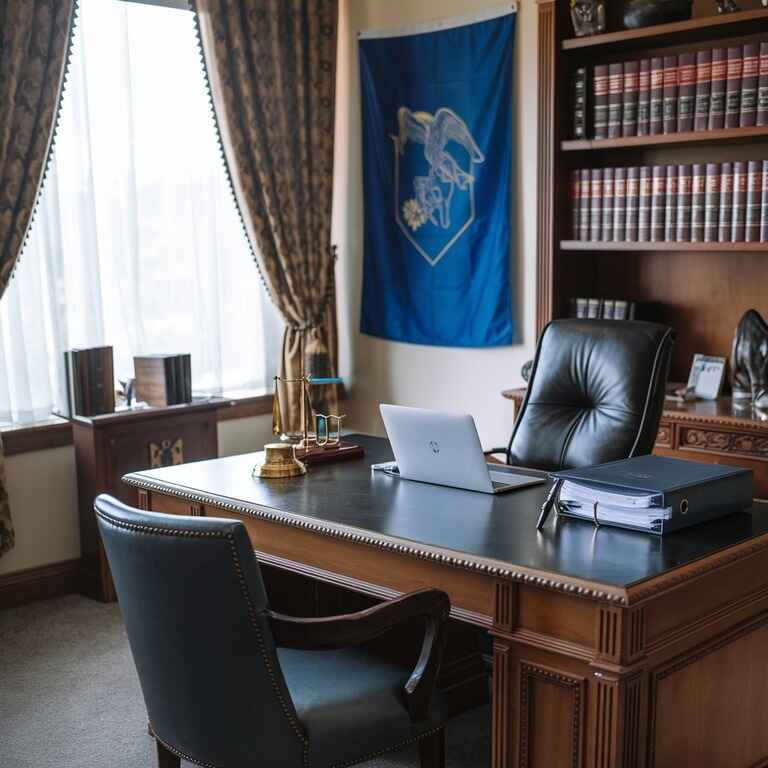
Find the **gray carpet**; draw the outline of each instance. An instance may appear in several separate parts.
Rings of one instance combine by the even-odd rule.
[[[5,768],[148,768],[154,765],[152,739],[147,735],[145,710],[118,609],[77,596],[71,596],[0,612],[0,764]],[[489,765],[490,718],[487,708],[479,708],[452,721],[448,728],[448,767],[453,768],[480,768]],[[368,763],[367,768],[409,768],[418,764],[413,749]]]

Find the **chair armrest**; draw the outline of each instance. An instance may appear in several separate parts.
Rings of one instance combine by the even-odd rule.
[[[429,714],[431,699],[440,665],[445,638],[445,626],[450,610],[450,601],[446,593],[437,589],[421,589],[360,612],[323,618],[298,618],[267,611],[277,646],[308,650],[325,650],[360,644],[378,637],[387,631],[412,618],[423,618],[427,624],[419,658],[413,671],[405,686],[406,697],[411,718],[416,722],[426,719]]]
[[[483,451],[484,456],[488,459],[493,463],[506,463],[507,447],[497,447],[487,450]],[[492,458],[496,454],[502,454],[505,458],[504,462],[499,462],[498,459]]]

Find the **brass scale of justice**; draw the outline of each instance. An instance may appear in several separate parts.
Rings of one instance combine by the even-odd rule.
[[[263,459],[253,468],[253,476],[263,478],[286,478],[306,474],[308,465],[354,458],[363,454],[362,447],[341,441],[342,415],[317,413],[314,409],[311,396],[311,387],[321,385],[337,385],[343,383],[340,377],[315,377],[306,374],[296,378],[274,377],[273,413],[273,434],[281,436],[281,441],[266,444]],[[286,385],[299,385],[301,390],[300,400],[302,432],[296,436],[283,434],[279,395],[280,382]],[[314,431],[309,426],[313,421]]]

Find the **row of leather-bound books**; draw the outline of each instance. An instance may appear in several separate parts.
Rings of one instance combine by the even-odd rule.
[[[572,172],[572,236],[574,240],[612,242],[768,242],[768,160],[698,164],[675,164],[622,168],[579,169]]]
[[[575,71],[573,81],[573,132],[576,140],[591,137],[599,139],[668,134],[683,132],[768,125],[768,42],[754,43],[718,48],[580,68]]]

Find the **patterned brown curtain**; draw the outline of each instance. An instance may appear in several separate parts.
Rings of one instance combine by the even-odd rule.
[[[61,91],[74,13],[74,0],[0,0],[0,297],[4,293],[27,234],[46,165]],[[6,488],[4,462],[0,443],[0,554],[13,547],[14,537]]]
[[[333,161],[334,97],[337,23],[337,0],[194,0],[200,38],[228,170],[244,225],[270,295],[287,325],[281,361],[281,376],[296,377],[305,369],[307,350],[311,347],[313,360],[321,349],[333,365],[336,353],[336,319],[333,275],[334,256],[330,240]],[[295,429],[298,406],[296,387],[290,389],[287,429]]]

